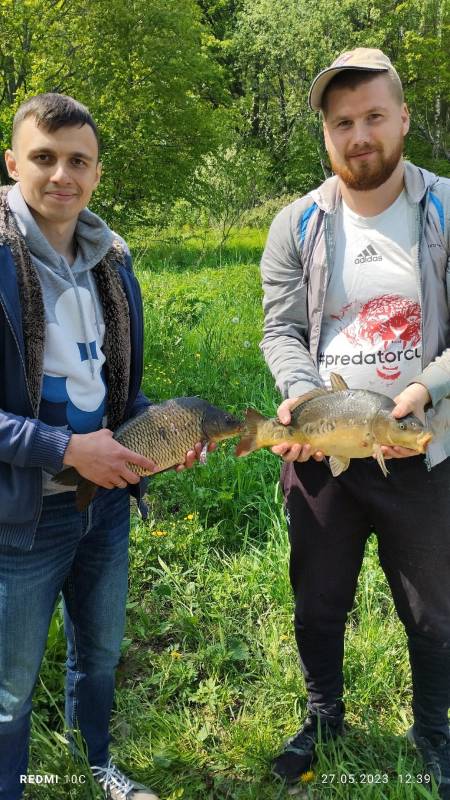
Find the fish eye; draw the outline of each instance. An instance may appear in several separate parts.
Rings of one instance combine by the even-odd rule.
[[[402,430],[406,430],[407,427],[405,423],[401,421],[398,423],[398,427]]]

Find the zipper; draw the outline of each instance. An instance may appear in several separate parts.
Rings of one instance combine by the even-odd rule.
[[[33,407],[28,379],[27,377],[25,364],[17,337],[5,307],[4,302],[0,293],[0,304],[3,310],[5,317],[10,329],[17,348],[23,371],[30,407],[33,415],[35,411]],[[37,515],[35,519],[39,520],[41,516],[43,507],[43,470],[40,468],[38,477],[39,483],[39,489],[40,501]],[[33,543],[34,545],[35,532],[34,530],[33,537]],[[41,387],[41,391],[42,389],[43,375],[42,374]],[[36,417],[37,419],[39,408],[36,411]]]
[[[420,260],[422,244],[424,237],[424,231],[426,222],[429,200],[429,192],[427,192],[425,202],[423,209],[423,215],[421,218],[421,205],[417,203],[416,212],[416,226],[417,242],[414,267],[415,268],[420,308],[421,308],[421,369],[423,372],[424,366],[424,334],[423,309],[422,273],[420,267]],[[428,471],[431,471],[432,467],[429,454],[426,451],[424,460]]]
[[[329,268],[332,263],[332,259],[334,255],[334,245],[332,237],[332,232],[330,228],[330,215],[325,211],[324,218],[325,259],[325,267],[322,276],[323,280],[321,285],[322,293],[318,317],[317,328],[317,347],[312,355],[317,366],[317,352],[319,344],[326,294],[326,289],[328,280]]]
[[[20,347],[15,331],[7,312],[1,295],[0,296],[0,303],[1,305],[15,342],[19,356],[22,366],[26,387],[30,405],[33,415],[35,412],[31,397],[31,393],[27,376],[25,364]],[[37,417],[38,410],[36,410],[36,415]]]

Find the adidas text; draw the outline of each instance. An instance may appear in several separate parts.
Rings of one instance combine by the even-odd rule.
[[[366,248],[359,254],[355,260],[354,264],[360,264],[364,263],[377,262],[382,260],[382,257],[370,243],[367,248]]]
[[[382,256],[376,256],[360,257],[356,258],[354,263],[357,264],[375,262],[382,261]]]

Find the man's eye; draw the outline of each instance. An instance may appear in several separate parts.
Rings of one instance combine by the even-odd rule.
[[[78,167],[79,166],[85,166],[86,161],[85,163],[82,159],[76,158],[72,160],[72,162],[73,164]]]
[[[351,122],[350,120],[343,120],[339,122],[338,127],[343,128],[350,126]]]
[[[44,163],[48,161],[50,157],[49,156],[48,154],[37,154],[36,159],[37,160]]]

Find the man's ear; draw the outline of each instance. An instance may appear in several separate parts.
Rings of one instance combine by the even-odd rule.
[[[322,127],[324,139],[325,146],[328,151],[328,142],[329,142],[327,126],[324,117],[322,117]]]
[[[96,180],[95,187],[96,189],[100,181],[102,172],[102,162],[98,161],[96,168]]]
[[[408,133],[410,125],[410,116],[408,107],[405,102],[402,107],[401,118],[402,118],[403,130],[403,135],[406,135]]]
[[[10,177],[17,181],[19,180],[19,174],[16,159],[13,150],[7,149],[4,154],[5,161],[8,173]]]

